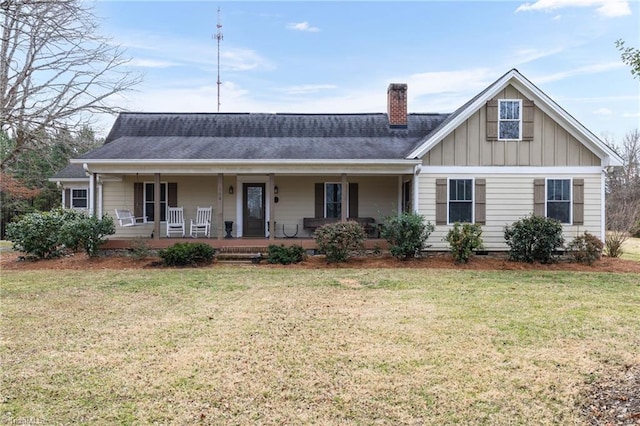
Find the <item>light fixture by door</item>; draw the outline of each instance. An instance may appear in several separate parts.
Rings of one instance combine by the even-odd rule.
[[[278,194],[279,191],[278,186],[275,186],[274,189],[274,194]]]
[[[234,189],[232,185],[230,185],[228,190],[229,194],[233,195],[234,193]]]

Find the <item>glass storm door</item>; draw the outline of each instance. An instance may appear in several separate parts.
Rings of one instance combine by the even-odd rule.
[[[243,186],[243,236],[248,237],[265,237],[265,183],[245,183]]]

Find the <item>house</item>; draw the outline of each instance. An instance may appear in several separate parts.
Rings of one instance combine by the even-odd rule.
[[[115,238],[163,236],[168,206],[184,206],[185,221],[194,216],[197,206],[213,206],[212,238],[255,238],[310,237],[317,220],[345,220],[358,217],[381,222],[384,216],[412,209],[436,225],[429,241],[432,250],[446,249],[443,238],[455,221],[482,224],[485,247],[489,250],[505,250],[504,226],[533,213],[561,220],[567,239],[586,231],[603,238],[605,231],[605,197],[604,174],[607,167],[621,165],[620,157],[514,68],[451,114],[407,114],[407,85],[391,84],[388,89],[388,112],[376,114],[125,113],[119,114],[103,146],[71,161],[71,165],[51,179],[63,185],[63,205],[112,215],[115,209],[127,209],[147,219],[136,226],[118,227]]]

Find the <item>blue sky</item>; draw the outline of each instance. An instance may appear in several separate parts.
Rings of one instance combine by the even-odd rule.
[[[627,131],[640,127],[640,80],[632,78],[629,67],[623,64],[613,42],[621,37],[631,46],[640,47],[640,2],[617,0],[531,0],[527,1],[412,1],[408,2],[322,1],[315,2],[227,1],[104,1],[97,3],[97,13],[102,19],[102,31],[124,47],[132,59],[131,67],[145,75],[144,81],[134,92],[114,101],[133,111],[210,112],[217,111],[217,52],[215,39],[218,6],[221,10],[222,39],[220,52],[221,88],[221,112],[386,112],[386,87],[392,82],[409,84],[409,112],[451,112],[514,67],[599,137],[605,133],[619,141]]]

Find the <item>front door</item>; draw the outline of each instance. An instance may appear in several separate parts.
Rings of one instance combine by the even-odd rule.
[[[265,237],[265,183],[243,183],[243,236],[248,237]]]

